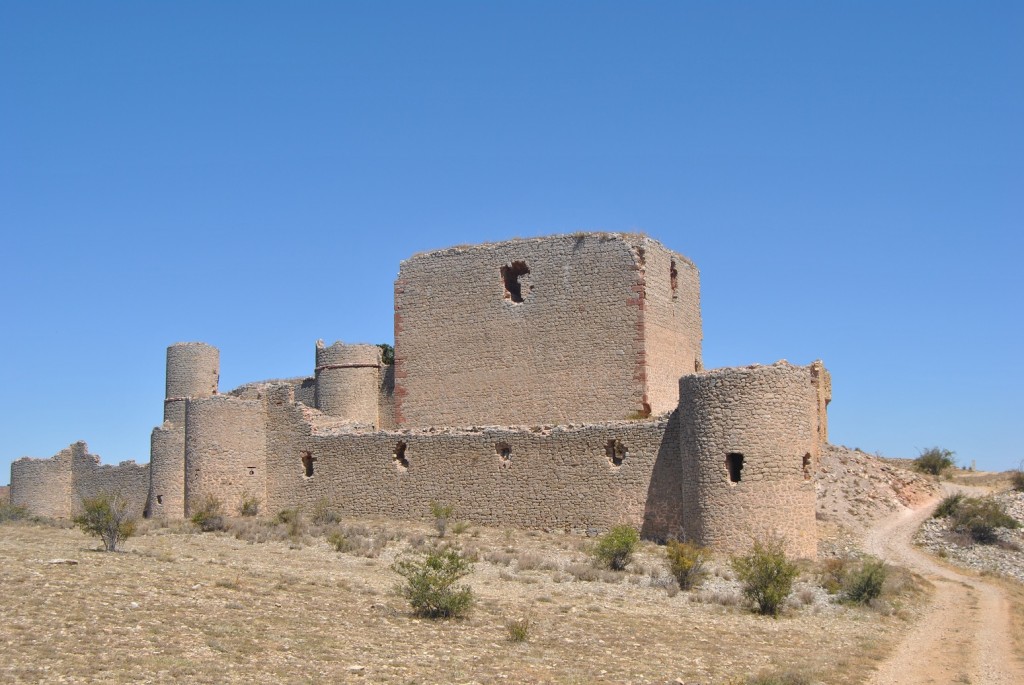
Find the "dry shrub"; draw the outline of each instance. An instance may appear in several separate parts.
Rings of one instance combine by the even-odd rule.
[[[529,632],[532,624],[528,617],[522,617],[520,618],[510,619],[506,621],[506,627],[509,641],[519,643],[527,641],[529,637]]]
[[[208,495],[203,498],[191,508],[193,513],[190,519],[193,524],[199,527],[202,532],[207,532],[222,531],[226,529],[225,519],[223,513],[223,504],[218,498],[212,495]]]
[[[671,540],[666,544],[665,551],[669,571],[675,579],[680,589],[689,590],[699,587],[708,574],[706,567],[706,563],[710,555],[709,551],[702,547],[693,543]]]

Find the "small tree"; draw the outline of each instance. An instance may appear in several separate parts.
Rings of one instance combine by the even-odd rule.
[[[955,466],[954,453],[955,452],[937,447],[931,447],[921,452],[920,456],[914,460],[914,465],[916,469],[922,472],[938,476],[944,471]]]
[[[131,513],[127,501],[118,494],[103,493],[92,497],[83,498],[83,512],[73,518],[73,522],[86,533],[100,537],[107,552],[114,552],[122,542],[134,534],[136,527],[135,517]]]
[[[640,538],[636,529],[628,525],[617,525],[599,539],[594,549],[594,556],[599,563],[613,570],[623,570],[629,563],[639,544]]]
[[[786,559],[783,539],[773,535],[763,544],[756,540],[749,555],[732,558],[732,565],[743,586],[743,594],[757,604],[758,612],[764,615],[777,616],[785,599],[790,594],[793,582],[799,573],[797,566]]]
[[[399,592],[409,601],[415,616],[431,618],[454,618],[464,616],[471,607],[474,600],[472,590],[467,586],[455,586],[456,582],[471,573],[472,565],[457,548],[447,547],[440,549],[433,549],[422,555],[400,559],[393,564],[392,569],[406,580],[399,588]]]
[[[669,570],[682,590],[688,590],[698,587],[707,575],[705,565],[710,553],[707,549],[693,543],[669,540],[665,549]]]

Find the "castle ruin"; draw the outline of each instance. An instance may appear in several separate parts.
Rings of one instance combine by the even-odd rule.
[[[584,233],[457,247],[418,254],[402,263],[395,284],[394,364],[384,364],[378,345],[317,343],[311,377],[249,383],[225,393],[219,393],[219,351],[203,343],[178,343],[168,348],[163,423],[152,431],[150,465],[101,466],[80,442],[48,459],[21,458],[11,465],[11,501],[43,516],[70,517],[86,495],[117,490],[140,512],[153,517],[184,518],[201,499],[213,495],[232,510],[248,495],[261,499],[265,513],[296,506],[309,510],[324,499],[341,514],[420,519],[434,502],[451,503],[462,519],[487,525],[570,530],[604,529],[620,523],[634,524],[648,538],[688,538],[728,552],[747,549],[753,540],[775,532],[784,535],[790,554],[816,555],[814,470],[827,437],[826,407],[831,397],[830,377],[821,362],[703,370],[699,271],[687,258],[640,234]]]

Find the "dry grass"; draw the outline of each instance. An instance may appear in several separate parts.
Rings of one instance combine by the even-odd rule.
[[[829,683],[860,683],[906,626],[900,618],[838,607],[825,610],[793,609],[780,620],[768,620],[731,605],[725,596],[705,603],[681,592],[672,596],[645,575],[621,573],[600,583],[578,580],[564,569],[586,562],[577,538],[560,534],[529,535],[474,527],[478,561],[468,581],[479,600],[468,619],[438,622],[415,619],[394,589],[399,578],[388,569],[396,554],[433,539],[428,526],[376,521],[340,523],[351,537],[388,540],[374,557],[336,552],[322,537],[254,542],[262,535],[192,534],[184,526],[151,524],[118,555],[94,552],[95,543],[76,530],[20,523],[0,526],[0,681],[5,682],[392,682],[671,682],[727,682],[769,669],[785,667],[829,675]],[[509,643],[508,618],[529,615],[528,642]],[[635,561],[652,571],[660,562],[660,548],[645,546]],[[533,568],[511,574],[531,582],[507,582],[498,575],[524,565]],[[76,558],[78,565],[46,564],[53,558]]]

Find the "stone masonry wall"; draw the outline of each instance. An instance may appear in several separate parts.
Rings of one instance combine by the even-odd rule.
[[[243,495],[248,494],[266,501],[266,428],[264,400],[246,400],[223,396],[189,399],[186,410],[185,453],[185,515],[191,515],[194,505],[209,495],[218,498],[225,507],[225,513],[235,514]]]
[[[655,241],[646,238],[642,244],[644,257],[643,264],[644,283],[643,324],[645,351],[645,366],[644,379],[647,385],[646,399],[654,414],[675,410],[678,404],[678,378],[702,369],[702,322],[700,304],[700,283],[698,270],[688,259],[667,249]]]
[[[683,473],[682,499],[687,537],[725,552],[745,552],[755,540],[762,540],[773,532],[784,536],[789,554],[813,558],[816,554],[815,494],[812,470],[821,450],[817,437],[817,401],[809,369],[780,362],[773,365],[721,369],[685,376],[680,381],[680,420]]]
[[[73,445],[62,450],[52,457],[45,459],[26,457],[14,461],[11,465],[11,503],[25,508],[34,515],[55,518],[69,518],[73,515],[74,491],[71,462]]]
[[[395,287],[395,375],[396,417],[398,426],[526,425],[588,421],[620,420],[644,409],[643,338],[638,328],[641,323],[642,279],[636,245],[642,237],[616,234],[577,234],[456,248],[420,254],[402,263]]]
[[[118,494],[126,499],[133,514],[142,515],[149,483],[149,464],[139,465],[132,461],[123,462],[117,466],[101,465],[98,456],[89,454],[86,442],[76,442],[47,459],[22,458],[12,464],[11,496],[13,504],[26,507],[33,514],[46,517],[68,519],[80,512],[82,499],[102,494]]]
[[[483,524],[556,529],[597,527],[604,529],[618,523],[633,523],[652,536],[678,535],[681,525],[678,497],[681,476],[677,456],[677,435],[673,418],[583,426],[549,426],[532,429],[424,430],[358,432],[316,427],[319,414],[293,402],[288,388],[282,388],[270,395],[267,438],[267,512],[298,505],[310,510],[319,500],[326,500],[341,513],[353,515],[383,515],[404,519],[424,519],[432,501],[454,504],[459,518]]]
[[[151,435],[151,481],[147,508],[148,516],[158,518],[182,519],[185,513],[184,475],[185,471],[185,425],[176,426],[167,422],[162,427],[155,428]]]
[[[217,393],[219,378],[219,352],[217,348],[201,342],[189,342],[172,344],[167,350],[166,381],[165,398],[172,399],[177,398],[210,396]]]

